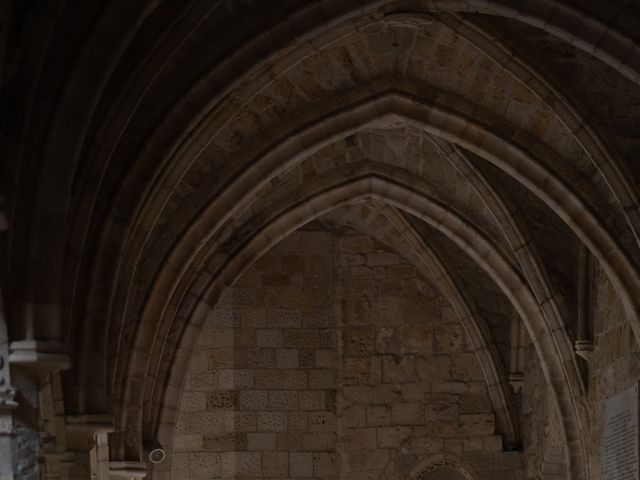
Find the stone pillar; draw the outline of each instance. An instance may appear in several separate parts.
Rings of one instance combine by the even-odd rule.
[[[66,480],[109,480],[110,472],[108,442],[108,433],[113,431],[113,418],[108,415],[79,415],[79,416],[66,416],[66,428],[64,469],[64,473],[60,478]]]
[[[43,458],[41,478],[61,479],[61,466],[65,461],[66,439],[64,405],[59,371],[69,368],[70,360],[65,345],[59,342],[42,342],[30,340],[26,341],[11,342],[9,348],[9,362],[13,371],[20,374],[22,395],[29,403],[15,412],[23,418],[24,426],[20,433],[30,441],[29,453],[33,456],[33,450]],[[37,415],[25,410],[34,410]],[[34,476],[25,474],[27,479]],[[17,452],[19,456],[27,453]]]
[[[13,411],[18,405],[15,400],[16,389],[12,386],[9,365],[9,346],[4,318],[2,298],[0,294],[0,480],[13,480],[13,474],[15,466],[14,457],[13,438],[14,434],[13,423]]]
[[[527,336],[527,332],[521,318],[516,313],[511,321],[510,351],[509,372],[509,382],[515,394],[522,389],[524,380],[525,352],[525,348]]]
[[[119,461],[112,461],[110,464],[110,475],[109,480],[139,480],[145,478],[147,471],[147,467],[145,463],[141,462]]]

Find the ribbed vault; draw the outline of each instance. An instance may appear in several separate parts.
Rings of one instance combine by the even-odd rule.
[[[20,55],[4,83],[13,100],[5,108],[3,141],[10,158],[2,187],[10,207],[4,275],[7,325],[11,342],[31,342],[36,353],[67,355],[72,367],[56,377],[63,416],[112,416],[115,427],[107,442],[112,461],[143,461],[149,440],[170,443],[190,355],[203,323],[223,293],[267,251],[309,222],[347,225],[405,253],[407,259],[447,300],[473,340],[505,448],[518,449],[522,444],[518,401],[510,386],[514,325],[522,321],[562,421],[560,429],[570,478],[590,479],[591,421],[582,361],[575,356],[574,342],[580,340],[578,275],[581,247],[595,258],[620,297],[630,329],[640,338],[639,217],[637,183],[638,86],[640,82],[639,11],[627,2],[472,0],[392,1],[150,1],[48,2],[43,10],[15,5],[8,44]],[[167,477],[166,465],[149,474]],[[365,219],[357,213],[365,206],[372,213]]]

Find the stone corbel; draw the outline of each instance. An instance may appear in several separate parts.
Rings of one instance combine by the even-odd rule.
[[[584,359],[587,363],[591,363],[593,351],[593,342],[590,340],[581,339],[583,340],[576,340],[574,344],[574,350],[577,355]]]
[[[527,337],[526,329],[520,317],[515,314],[511,321],[510,355],[508,380],[514,392],[517,393],[522,390],[524,381],[525,355],[525,348]]]
[[[514,392],[514,393],[518,393],[522,390],[524,382],[524,374],[521,372],[513,372],[508,375],[509,382]]]

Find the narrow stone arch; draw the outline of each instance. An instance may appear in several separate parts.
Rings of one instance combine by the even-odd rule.
[[[421,461],[409,472],[408,479],[411,480],[478,480],[479,476],[473,467],[464,462],[454,455],[450,454],[436,454]]]
[[[590,53],[597,56],[627,77],[638,82],[640,66],[635,42],[620,32],[615,23],[615,15],[611,25],[607,25],[592,16],[569,5],[546,1],[528,2],[499,2],[474,0],[463,6],[456,2],[433,2],[421,10],[432,11],[471,11],[503,16],[516,19],[545,30]],[[311,22],[303,37],[316,30],[320,20],[334,26],[338,21],[378,11],[387,16],[395,14],[392,3],[377,0],[366,2],[326,2],[321,6],[316,5],[298,10],[290,17],[284,19],[284,23],[291,23],[294,16],[297,20],[318,18]],[[116,64],[145,18],[153,12],[155,5],[151,4],[141,8],[130,19],[118,49],[111,62],[106,62],[99,76],[99,87],[87,96],[85,104],[90,106],[84,114],[89,119]],[[76,105],[70,100],[81,88],[84,76],[83,63],[90,63],[95,46],[100,44],[100,32],[91,36],[82,52],[78,67],[70,76],[69,86],[63,95],[62,105]],[[57,215],[56,208],[60,210],[66,209],[66,205],[61,205],[46,196],[38,201],[34,211],[46,217]],[[44,163],[36,184],[40,185],[48,180],[49,172],[59,168],[56,158],[56,145],[52,142],[50,156]],[[53,131],[65,133],[69,127],[64,120],[65,107],[61,107],[59,114],[52,121]],[[74,162],[80,151],[85,132],[77,136],[72,157]],[[43,259],[50,257],[47,252],[38,253],[39,247],[32,246],[32,257]],[[230,56],[235,64],[242,55],[240,51]],[[65,192],[71,180],[67,179],[65,184],[60,186]],[[62,246],[50,244],[47,248],[51,251]],[[265,38],[261,35],[253,40],[263,42]],[[102,30],[105,26],[99,21],[97,30]],[[252,51],[247,45],[238,50]],[[65,139],[69,135],[59,135]],[[238,68],[243,72],[247,68]],[[104,18],[110,17],[106,12]],[[322,14],[318,16],[318,8]]]
[[[283,145],[269,152],[228,187],[224,197],[219,197],[203,214],[201,218],[185,235],[182,242],[172,253],[164,270],[160,272],[156,280],[159,284],[171,286],[177,272],[184,275],[193,259],[198,258],[202,249],[210,249],[220,226],[251,201],[262,186],[271,178],[295,164],[330,141],[347,136],[351,133],[363,128],[376,118],[397,115],[422,123],[434,135],[442,137],[466,147],[504,169],[528,187],[559,214],[605,265],[610,276],[620,287],[634,332],[638,330],[636,298],[630,292],[640,292],[640,282],[634,269],[619,246],[606,230],[569,187],[547,171],[528,154],[519,147],[485,130],[472,120],[440,109],[434,105],[416,103],[418,99],[402,93],[384,92],[357,105],[346,112],[339,112],[331,122],[327,119],[322,119],[319,125],[312,125]],[[204,227],[209,221],[213,223],[210,227]]]
[[[545,374],[554,392],[556,401],[563,416],[565,433],[572,471],[577,478],[586,478],[585,439],[581,437],[580,425],[588,420],[581,418],[582,410],[576,408],[576,389],[568,386],[576,383],[575,375],[565,369],[564,359],[572,352],[563,351],[563,342],[553,338],[558,332],[550,329],[540,307],[517,270],[513,268],[481,233],[454,212],[408,187],[374,175],[369,175],[318,193],[292,208],[276,219],[250,240],[238,254],[225,265],[196,305],[191,318],[191,324],[183,337],[178,355],[181,359],[175,363],[168,380],[165,401],[167,408],[162,410],[157,429],[158,438],[165,440],[170,437],[173,426],[172,418],[186,363],[185,359],[197,335],[198,327],[224,287],[229,285],[257,259],[272,246],[305,223],[343,204],[359,199],[371,199],[386,203],[422,219],[445,234],[456,243],[487,271],[513,303],[516,309],[524,319],[538,353]]]

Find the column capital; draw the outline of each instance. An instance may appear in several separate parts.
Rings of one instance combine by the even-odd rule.
[[[11,342],[9,346],[9,363],[13,365],[18,365],[38,373],[50,373],[68,369],[71,365],[71,358],[65,343],[54,341],[47,341],[25,340]]]
[[[97,415],[68,415],[65,417],[66,425],[66,437],[67,449],[75,451],[89,451],[93,445],[95,435],[101,433],[109,433],[114,431],[114,420],[113,416],[96,414]]]

